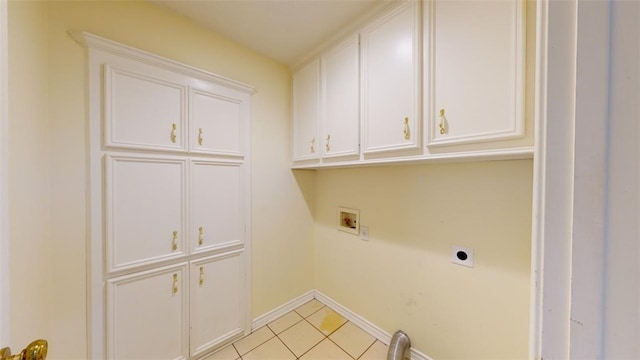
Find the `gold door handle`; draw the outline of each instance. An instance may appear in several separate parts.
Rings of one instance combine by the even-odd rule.
[[[199,128],[198,139],[198,144],[201,145],[203,144],[203,129],[201,128]]]
[[[315,138],[311,138],[313,139],[310,141],[311,146],[310,144],[310,149],[311,153],[315,153],[315,143],[316,139]]]
[[[329,152],[330,150],[330,134],[328,134],[326,138],[326,143],[325,148],[326,146],[326,152]]]
[[[48,344],[46,340],[40,339],[32,342],[19,354],[11,355],[11,351],[9,347],[7,347],[0,349],[0,360],[45,360],[47,355],[48,348]]]
[[[173,274],[173,292],[174,294],[178,293],[178,276],[177,274]]]
[[[199,285],[202,286],[204,282],[204,269],[202,265],[200,268],[200,270]]]
[[[440,134],[443,135],[448,133],[448,122],[445,115],[445,109],[441,109],[440,112],[440,120],[439,124]]]
[[[203,235],[204,237],[203,226],[199,227],[199,230],[198,243],[200,246],[203,245]]]
[[[173,231],[173,235],[172,248],[173,251],[177,251],[178,249],[178,233],[177,231]]]
[[[410,138],[409,120],[408,117],[405,117],[404,120],[404,130],[403,128],[404,139],[409,140]]]
[[[177,129],[177,126],[174,122],[172,125],[171,135],[170,135],[172,143],[176,143],[176,139],[177,137],[176,133]]]

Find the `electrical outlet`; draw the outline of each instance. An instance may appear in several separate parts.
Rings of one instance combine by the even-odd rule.
[[[451,248],[451,261],[452,263],[472,268],[474,265],[474,250],[471,248],[464,248],[459,246],[453,245]]]
[[[369,231],[368,226],[360,226],[360,232],[361,240],[366,241],[370,240],[369,239]]]

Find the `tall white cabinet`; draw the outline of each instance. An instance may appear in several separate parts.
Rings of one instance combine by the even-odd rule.
[[[197,359],[250,331],[249,274],[250,226],[249,147],[250,98],[254,89],[243,84],[85,33],[78,33],[73,36],[88,49],[90,218],[89,259],[90,346],[92,358],[121,359]]]

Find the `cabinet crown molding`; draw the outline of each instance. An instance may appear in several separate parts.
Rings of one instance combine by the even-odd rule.
[[[253,95],[258,91],[252,86],[220,75],[199,69],[195,67],[173,60],[166,58],[126,45],[80,30],[69,30],[67,32],[70,37],[80,45],[86,48],[101,50],[110,53],[150,64],[165,69],[185,75],[211,82]]]

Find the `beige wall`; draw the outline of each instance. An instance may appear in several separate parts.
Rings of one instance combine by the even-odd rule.
[[[253,198],[252,317],[257,317],[312,288],[312,223],[311,209],[301,190],[313,185],[313,174],[294,177],[289,168],[290,73],[285,66],[254,53],[161,8],[145,2],[53,2],[12,3],[8,13],[13,23],[9,41],[21,44],[19,49],[10,48],[13,61],[9,71],[15,74],[9,90],[13,94],[18,87],[30,86],[21,93],[21,108],[11,113],[12,125],[10,132],[12,151],[10,180],[12,184],[11,225],[11,257],[16,258],[11,269],[13,313],[12,342],[22,347],[26,339],[45,337],[52,343],[49,358],[86,358],[86,338],[86,186],[84,56],[83,49],[65,34],[68,29],[83,30],[252,85],[257,91],[252,100],[252,184]],[[42,316],[44,321],[28,323],[18,317],[28,320]],[[32,263],[40,257],[46,266]],[[20,119],[21,127],[13,126]],[[24,12],[25,19],[16,18]]]
[[[252,180],[253,198],[252,315],[253,319],[314,287],[391,333],[399,327],[409,332],[416,347],[434,358],[527,357],[531,195],[531,160],[291,172],[290,167],[290,74],[286,67],[254,53],[147,2],[11,2],[9,7],[10,33],[10,185],[12,345],[19,348],[38,336],[51,340],[50,359],[80,359],[86,357],[86,171],[84,61],[83,49],[66,35],[68,29],[83,30],[253,85],[258,91],[252,102]],[[371,226],[369,243],[334,229],[338,205],[360,208],[362,224]],[[476,249],[476,268],[468,269],[449,263],[449,247],[454,243]]]
[[[411,337],[413,346],[435,359],[458,358],[526,358],[528,354],[528,337],[532,164],[530,160],[328,170],[318,171],[316,179],[315,283],[317,289],[390,333],[402,328]],[[353,235],[337,230],[338,206],[360,209],[360,224],[369,226],[370,241],[366,242]],[[451,245],[474,248],[475,254],[475,268],[464,267],[450,263]]]
[[[9,208],[10,294],[11,314],[10,341],[14,349],[23,347],[36,338],[48,336],[48,285],[50,281],[49,272],[51,259],[48,255],[50,248],[48,233],[50,228],[49,203],[49,189],[50,177],[48,160],[49,140],[49,131],[47,118],[46,7],[41,3],[8,3],[8,15],[9,76],[8,80],[9,98]]]

